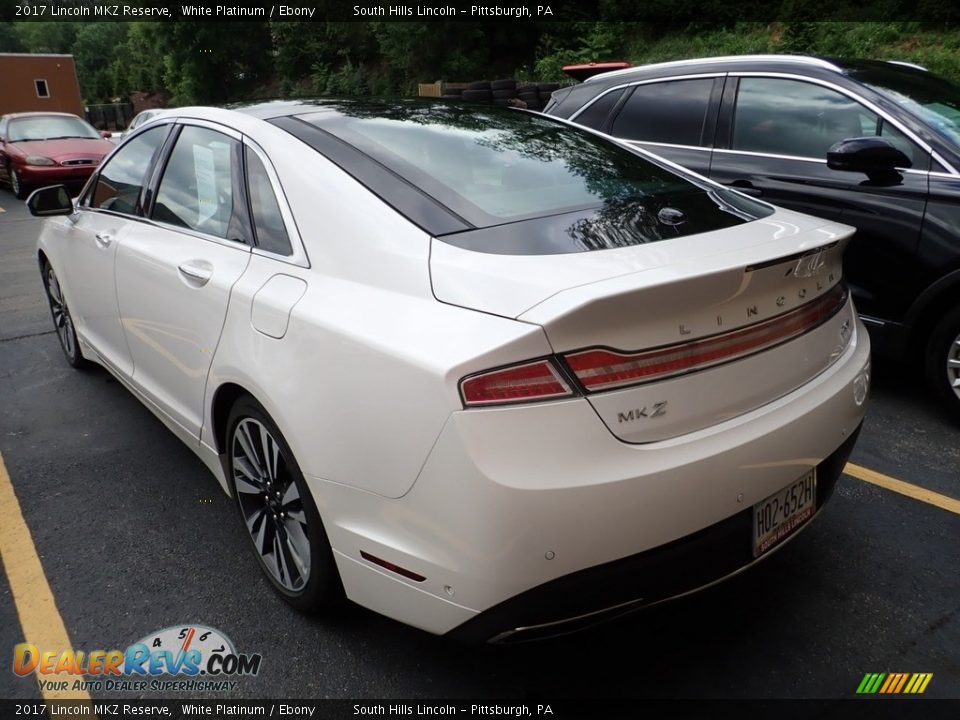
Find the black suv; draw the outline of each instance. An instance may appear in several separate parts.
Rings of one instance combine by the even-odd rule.
[[[860,313],[870,330],[877,353],[921,360],[931,387],[960,418],[960,87],[915,66],[896,62],[841,60],[796,56],[737,56],[662,63],[601,74],[573,87],[555,91],[544,112],[608,133],[723,183],[781,206],[849,224],[859,229],[846,254],[845,271]]]

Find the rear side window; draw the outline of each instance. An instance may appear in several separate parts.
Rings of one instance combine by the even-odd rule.
[[[292,255],[292,250],[278,201],[268,174],[257,154],[248,147],[245,147],[248,190],[257,246],[267,251],[286,256]]]
[[[654,83],[636,86],[613,122],[611,134],[623,139],[693,146],[701,146],[705,144],[703,136],[713,83],[713,78],[703,78]]]
[[[139,215],[141,211],[140,202],[147,175],[169,131],[169,126],[160,126],[143,133],[128,142],[114,154],[100,171],[89,202],[90,207],[131,215]]]
[[[608,116],[622,96],[624,91],[621,89],[608,92],[599,98],[590,105],[579,115],[573,120],[577,123],[590,128],[603,131]]]
[[[158,189],[153,212],[153,219],[224,239],[231,237],[231,223],[234,211],[233,177],[239,177],[236,166],[238,157],[236,141],[221,133],[206,128],[187,126],[182,131],[165,169]]]

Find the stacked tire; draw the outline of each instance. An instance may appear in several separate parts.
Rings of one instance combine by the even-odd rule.
[[[503,106],[505,107],[510,105],[512,100],[516,99],[517,81],[514,79],[503,79],[494,81],[491,84],[492,100],[494,105]]]
[[[509,107],[518,99],[524,102],[527,109],[537,111],[542,110],[548,102],[553,92],[559,88],[559,83],[531,83],[519,84],[516,79],[502,79],[491,81],[478,81],[470,83],[465,89],[446,88],[441,97],[450,100],[461,100],[465,102]]]
[[[542,105],[539,98],[538,86],[535,84],[525,84],[517,87],[517,98],[526,104],[527,109],[534,110],[542,110]]]
[[[491,104],[493,99],[491,84],[489,81],[479,81],[470,83],[466,89],[462,91],[462,100],[466,102],[486,104]]]

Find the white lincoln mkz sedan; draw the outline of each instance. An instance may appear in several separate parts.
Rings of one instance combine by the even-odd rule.
[[[559,634],[710,585],[763,558],[811,521],[829,498],[860,428],[869,382],[869,342],[841,277],[841,258],[852,228],[769,206],[583,128],[531,113],[436,104],[329,101],[263,104],[235,109],[181,108],[137,130],[106,158],[76,201],[61,186],[37,190],[28,201],[33,214],[48,217],[38,243],[38,259],[63,350],[73,366],[104,365],[201,458],[235,502],[264,575],[280,595],[300,610],[321,608],[342,597],[425,630],[476,640],[520,640]]]

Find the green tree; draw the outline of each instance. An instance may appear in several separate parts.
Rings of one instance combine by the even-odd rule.
[[[173,22],[155,24],[164,64],[164,84],[173,95],[175,104],[215,104],[244,99],[251,90],[272,79],[272,45],[268,22]]]
[[[110,102],[118,93],[115,65],[124,50],[129,28],[127,23],[109,22],[87,22],[80,26],[71,49],[75,59],[82,95],[87,104]]]
[[[24,50],[31,53],[71,53],[81,22],[15,22],[14,26]]]
[[[12,22],[0,22],[0,52],[14,53],[17,52],[24,52],[26,49],[17,30]]]
[[[139,21],[130,23],[125,41],[118,50],[112,68],[115,79],[114,84],[117,94],[125,96],[134,91],[155,92],[165,90],[164,77],[165,66],[164,57],[164,45],[161,37],[157,30],[157,23]]]

